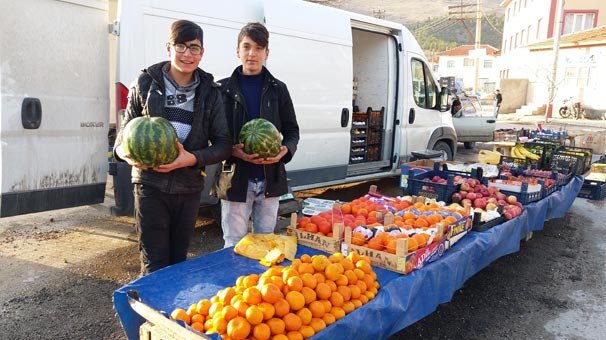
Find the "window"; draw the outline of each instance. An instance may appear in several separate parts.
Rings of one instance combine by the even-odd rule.
[[[596,86],[597,68],[590,66],[571,66],[565,68],[564,77],[564,86],[571,88],[595,88]]]
[[[525,30],[524,28],[521,32],[520,39],[520,45],[524,45],[524,40]]]
[[[475,59],[468,58],[464,58],[464,67],[471,67],[475,65],[474,60]]]
[[[562,31],[562,34],[568,34],[593,28],[595,23],[596,13],[592,12],[586,12],[582,13],[576,12],[565,12],[564,23]]]
[[[527,29],[526,44],[530,43],[529,42],[529,39],[531,31],[531,25],[529,25]]]
[[[515,48],[519,47],[518,46],[519,33],[516,33],[515,36]]]
[[[447,63],[447,68],[454,68],[455,66],[455,61],[453,60],[448,60]]]
[[[514,35],[510,36],[509,41],[509,51],[511,51],[513,47],[513,36]]]
[[[507,49],[507,40],[503,40],[503,51],[504,53]]]
[[[492,68],[493,66],[493,60],[484,60],[484,64],[483,67],[486,68]]]
[[[412,68],[413,97],[418,107],[431,109],[436,107],[437,101],[437,87],[427,66],[420,60],[413,59],[411,64]]]
[[[539,40],[540,36],[539,37],[540,31],[540,29],[542,20],[540,17],[537,22],[537,28],[536,35],[536,39]]]
[[[509,21],[510,17],[511,8],[508,8],[507,10],[507,14],[506,21]]]

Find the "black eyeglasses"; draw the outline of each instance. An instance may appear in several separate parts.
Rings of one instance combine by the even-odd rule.
[[[173,44],[175,51],[179,53],[185,53],[188,48],[190,52],[193,55],[199,55],[202,53],[203,49],[201,46],[197,45],[192,45],[188,46],[184,44],[176,43],[178,44]]]

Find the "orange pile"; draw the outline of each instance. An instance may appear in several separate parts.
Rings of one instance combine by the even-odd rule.
[[[182,320],[198,331],[209,333],[219,333],[223,338],[236,340],[253,338],[258,340],[271,339],[307,339],[323,329],[374,298],[378,292],[379,283],[367,257],[352,252],[346,257],[341,253],[335,253],[328,257],[324,255],[304,255],[294,260],[289,267],[275,266],[270,268],[261,275],[254,274],[238,277],[235,286],[223,289],[210,299],[204,299],[186,309],[177,308],[171,314],[171,318]]]

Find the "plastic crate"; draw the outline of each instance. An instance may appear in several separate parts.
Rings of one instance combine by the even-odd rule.
[[[547,175],[542,175],[532,170],[524,170],[520,172],[517,171],[515,172],[512,171],[512,174],[517,175],[523,175],[528,177],[543,178],[550,178],[555,180],[558,187],[564,186],[570,181],[574,174],[570,173],[565,174],[557,171],[553,170]]]
[[[550,170],[550,162],[551,158],[555,152],[561,145],[556,143],[542,142],[527,142],[522,145],[531,152],[541,157],[538,161],[538,168],[542,170]]]
[[[421,196],[435,199],[438,201],[443,201],[450,204],[452,195],[460,189],[460,184],[454,184],[454,178],[457,174],[447,171],[443,171],[439,170],[439,163],[435,162],[433,170],[415,175],[413,170],[409,170],[408,181],[408,193],[412,195]],[[447,184],[442,184],[431,181],[434,175],[447,180]],[[461,177],[471,177],[467,175]]]
[[[480,217],[481,213],[477,212],[475,214],[474,212],[474,217],[472,227],[473,230],[478,232],[482,232],[487,230],[497,225],[502,224],[505,220],[504,216],[501,216],[497,218],[483,223],[480,221]]]
[[[596,200],[600,200],[606,197],[606,183],[597,181],[589,180],[585,179],[582,187],[577,196],[579,197],[591,199]]]
[[[585,172],[584,169],[585,156],[578,155],[562,152],[557,151],[551,158],[550,163],[550,170],[554,170],[564,174],[581,175]]]
[[[589,148],[576,147],[572,146],[561,146],[557,151],[561,153],[569,154],[574,156],[575,155],[584,158],[580,165],[576,165],[581,167],[580,171],[584,173],[590,170],[592,161],[593,154],[593,150]]]
[[[488,186],[495,186],[499,188],[499,191],[508,196],[511,195],[515,196],[519,202],[525,205],[542,199],[542,185],[540,190],[529,192],[528,189],[528,183],[524,182],[521,184],[520,191],[516,191],[506,190],[502,188],[502,186],[495,184],[492,181],[488,183]]]
[[[367,150],[367,156],[366,156],[368,161],[377,161],[380,159],[381,155],[381,149],[379,145],[375,145],[373,146],[368,146]]]
[[[558,188],[557,184],[550,185],[552,186],[547,187],[543,185],[541,192],[542,194],[542,198],[544,198],[556,191],[558,190]]]
[[[535,160],[520,158],[513,157],[509,156],[500,156],[499,167],[500,168],[504,166],[511,168],[510,169],[514,168],[521,167],[525,169],[534,168],[538,168],[539,164],[539,161]]]

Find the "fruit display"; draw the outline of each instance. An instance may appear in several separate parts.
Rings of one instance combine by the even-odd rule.
[[[465,183],[461,184],[460,191],[453,194],[452,199],[453,203],[464,205],[469,204],[477,212],[481,213],[482,222],[488,222],[501,216],[497,210],[502,206],[502,214],[507,221],[518,216],[522,213],[523,208],[522,204],[518,201],[516,196],[503,193],[497,186],[484,185],[478,179],[466,179]]]
[[[167,119],[160,117],[136,117],[128,122],[124,128],[122,135],[122,145],[125,152],[130,158],[138,163],[148,167],[154,167],[173,162],[179,154],[176,145],[177,136],[174,128]]]
[[[260,158],[275,157],[280,151],[282,137],[276,127],[272,123],[265,119],[261,118],[253,119],[244,124],[239,135],[239,140],[244,146],[244,152],[248,154],[258,154]]]
[[[305,339],[313,336],[325,328],[373,299],[378,293],[380,286],[369,259],[351,251],[347,256],[338,252],[329,256],[323,255],[305,255],[293,260],[290,266],[277,266],[271,267],[261,274],[252,274],[238,277],[234,285],[220,290],[211,299],[201,299],[187,308],[175,308],[171,314],[171,319],[180,320],[196,331],[209,334],[218,333],[222,338],[235,340],[244,339]]]

